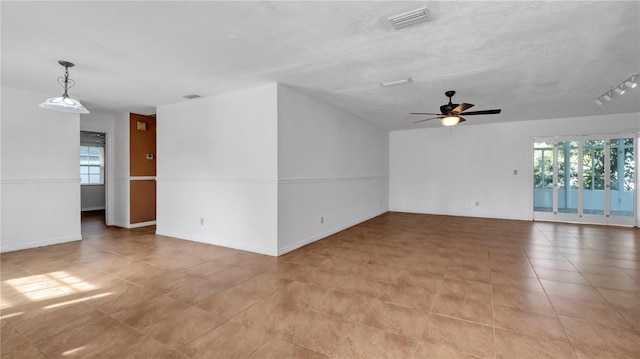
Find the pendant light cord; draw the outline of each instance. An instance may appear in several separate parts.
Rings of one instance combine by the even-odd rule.
[[[65,66],[65,72],[64,77],[59,77],[58,80],[59,84],[64,88],[64,92],[63,97],[69,97],[67,92],[69,88],[71,88],[75,85],[75,81],[73,79],[69,79],[69,77],[68,66]]]

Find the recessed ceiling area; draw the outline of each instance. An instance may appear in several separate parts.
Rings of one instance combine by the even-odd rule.
[[[2,86],[35,91],[52,96],[62,93],[55,79],[60,75],[59,59],[76,63],[72,75],[77,85],[68,92],[92,111],[155,112],[155,106],[185,101],[184,94],[197,94],[206,97],[278,81],[390,130],[441,126],[436,120],[415,124],[410,112],[430,112],[447,102],[444,91],[455,90],[458,101],[479,104],[484,108],[503,108],[500,115],[478,116],[464,125],[472,124],[640,112],[638,88],[600,107],[593,100],[640,69],[640,3],[636,1],[506,2],[349,2],[331,1],[309,2],[202,2],[182,1],[160,2],[1,2],[2,57]],[[394,28],[388,17],[427,7],[429,20],[402,28]],[[409,86],[382,87],[379,83],[410,77],[414,82]]]

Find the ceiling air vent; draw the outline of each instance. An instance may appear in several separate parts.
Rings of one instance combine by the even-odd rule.
[[[424,7],[405,13],[388,18],[388,21],[397,29],[416,24],[417,23],[429,20],[430,16],[427,8]]]
[[[191,94],[183,96],[183,98],[189,99],[193,99],[200,98],[201,96],[197,94]]]

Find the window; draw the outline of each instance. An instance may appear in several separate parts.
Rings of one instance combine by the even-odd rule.
[[[96,146],[80,146],[80,170],[81,184],[87,185],[92,184],[104,184],[104,148]]]

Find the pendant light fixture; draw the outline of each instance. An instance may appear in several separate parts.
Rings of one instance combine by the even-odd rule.
[[[90,113],[79,101],[69,97],[68,94],[68,89],[75,85],[75,81],[69,78],[68,68],[75,66],[71,62],[59,60],[58,63],[65,68],[65,72],[64,77],[58,77],[58,83],[64,88],[64,92],[61,96],[49,98],[44,101],[40,104],[38,106],[42,108],[57,111],[71,113],[87,114]]]

